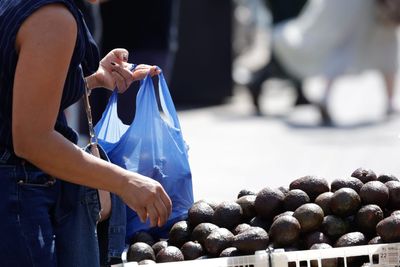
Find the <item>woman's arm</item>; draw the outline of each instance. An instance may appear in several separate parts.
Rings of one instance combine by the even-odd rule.
[[[42,7],[28,18],[21,27],[17,36],[16,47],[19,54],[15,77],[13,93],[12,128],[14,150],[17,155],[28,160],[46,172],[54,176],[67,181],[109,191],[118,194],[131,208],[135,210],[143,221],[149,217],[152,225],[161,225],[165,223],[171,211],[171,201],[159,183],[147,177],[127,171],[113,164],[102,160],[82,151],[79,147],[70,142],[60,134],[54,130],[54,127],[59,109],[64,84],[77,36],[77,26],[74,18],[67,8],[60,4],[53,4]]]

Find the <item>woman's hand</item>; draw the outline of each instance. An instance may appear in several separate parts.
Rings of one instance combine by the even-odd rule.
[[[154,180],[142,175],[135,173],[132,177],[128,177],[127,182],[122,184],[120,190],[119,195],[126,204],[137,213],[140,219],[144,223],[148,218],[152,227],[165,225],[172,210],[172,203],[169,197],[161,185],[161,184]]]
[[[152,66],[144,64],[137,65],[133,71],[132,68],[133,65],[127,62],[129,54],[126,49],[117,48],[119,49],[114,49],[107,54],[100,62],[99,68],[95,74],[91,75],[88,79],[89,88],[102,87],[112,90],[117,89],[119,93],[123,93],[130,86],[133,81],[138,80],[144,79],[148,73],[152,76],[159,74],[162,71],[156,66]]]

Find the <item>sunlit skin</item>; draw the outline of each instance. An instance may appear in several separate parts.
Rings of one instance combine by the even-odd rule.
[[[171,212],[171,200],[158,182],[139,174],[131,172],[89,154],[69,141],[54,129],[59,108],[64,84],[77,36],[77,25],[73,16],[63,4],[49,4],[39,9],[25,20],[18,32],[15,46],[18,56],[13,89],[12,130],[14,150],[17,155],[31,162],[47,173],[63,180],[111,192],[119,195],[128,206],[137,212],[142,221],[149,219],[152,226],[165,224]],[[101,60],[99,69],[93,74],[86,78],[89,89],[103,87],[112,90],[116,88],[121,94],[135,80],[143,79],[147,74],[154,75],[159,72],[155,66],[139,65],[133,73],[129,70],[131,65],[127,62],[128,52],[124,49],[114,49]],[[89,0],[90,3],[96,3],[96,0]]]

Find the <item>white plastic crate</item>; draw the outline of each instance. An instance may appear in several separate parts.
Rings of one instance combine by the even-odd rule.
[[[347,263],[346,258],[358,256],[366,256],[370,260],[362,266],[365,267],[400,267],[400,243],[392,243],[390,244],[384,244],[357,246],[314,250],[285,251],[282,249],[278,249],[270,251],[257,251],[254,255],[218,258],[197,260],[154,264],[161,267],[183,266],[192,267],[288,267],[291,262],[297,267],[304,266],[311,267],[311,262],[318,263],[318,267],[322,267],[321,261],[325,259],[336,258],[343,258],[343,266],[347,267]],[[128,267],[139,266],[136,262],[125,262],[112,267]],[[123,260],[126,260],[126,250],[123,256]]]
[[[382,244],[346,247],[325,249],[313,250],[306,250],[287,252],[283,250],[275,250],[271,252],[270,263],[271,267],[287,267],[290,262],[296,263],[296,267],[303,266],[310,267],[312,261],[316,263],[321,267],[321,260],[325,259],[336,258],[348,259],[350,257],[361,256],[365,256],[369,258],[369,262],[363,265],[365,267],[400,267],[400,243],[393,243],[389,244]],[[344,267],[348,267],[345,259],[344,262]]]
[[[152,266],[156,265],[162,267],[171,267],[173,266],[182,267],[186,266],[191,267],[270,267],[268,259],[269,255],[266,251],[257,251],[254,255],[244,256],[227,257],[208,259],[195,260],[175,262],[165,263],[161,263],[150,265],[139,265],[142,266]],[[120,264],[117,265],[113,265],[113,267],[127,267],[140,266],[135,262],[129,262]]]

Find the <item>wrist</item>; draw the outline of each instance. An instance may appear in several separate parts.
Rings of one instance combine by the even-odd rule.
[[[96,73],[93,74],[89,76],[85,77],[85,80],[86,86],[89,91],[95,88],[99,87],[98,82],[96,77]]]
[[[130,182],[131,184],[130,174],[128,170],[123,169],[120,171],[122,171],[121,175],[117,178],[120,178],[114,181],[115,190],[114,193],[121,197],[122,198],[124,198],[125,191],[127,187],[129,187]]]

